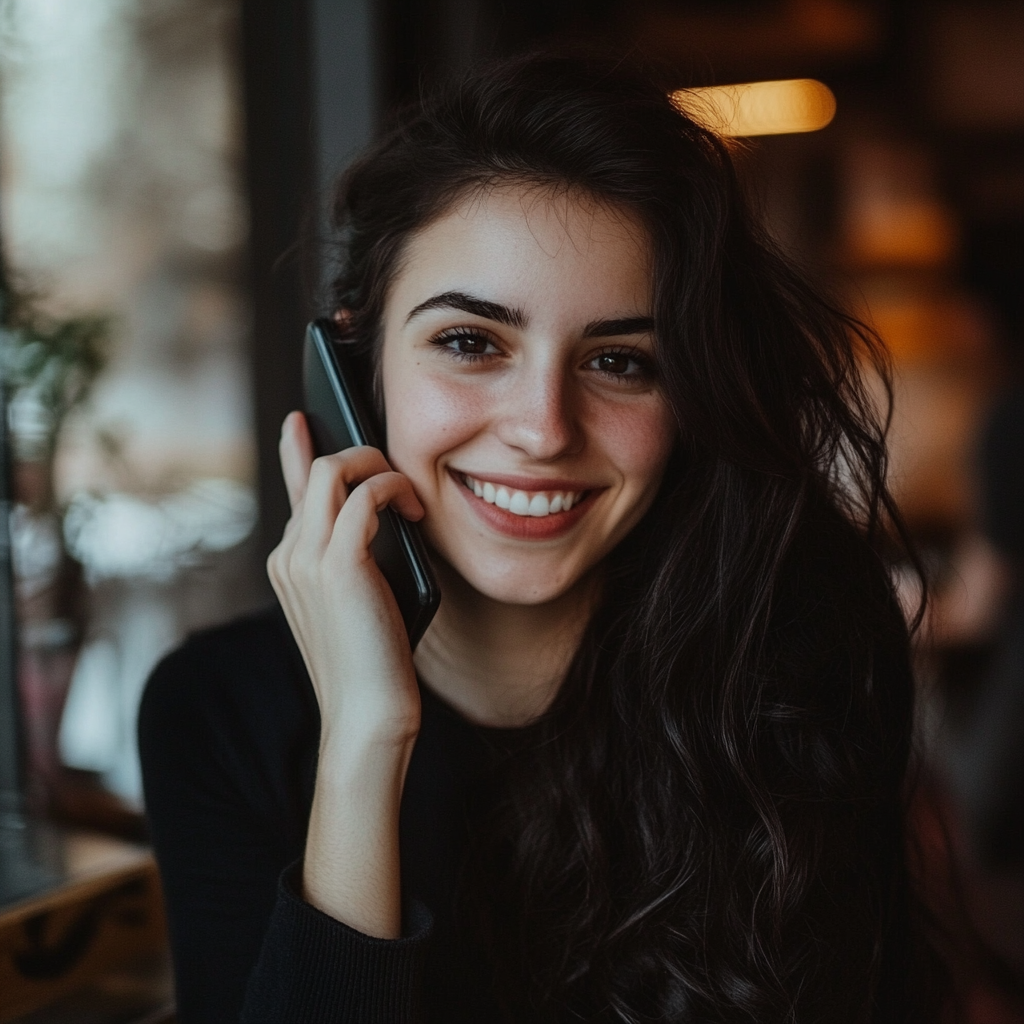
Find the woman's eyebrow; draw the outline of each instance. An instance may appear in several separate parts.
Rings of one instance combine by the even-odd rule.
[[[413,308],[406,318],[406,324],[422,312],[434,309],[451,309],[461,311],[519,329],[525,328],[527,320],[523,310],[476,297],[457,291],[448,291],[434,296]]]
[[[612,337],[636,334],[644,334],[653,332],[655,325],[653,317],[638,317],[596,320],[589,323],[584,329],[583,336],[587,338]]]
[[[446,291],[430,298],[414,307],[405,319],[407,324],[424,311],[436,309],[454,309],[519,329],[527,327],[527,317],[521,309],[512,307],[457,291]],[[586,324],[582,336],[588,338],[611,337],[651,333],[654,329],[654,318],[637,316],[596,320]]]

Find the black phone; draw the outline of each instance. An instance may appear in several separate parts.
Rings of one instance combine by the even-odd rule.
[[[352,345],[339,338],[337,329],[331,320],[313,321],[307,328],[303,356],[305,410],[316,456],[331,454],[353,446],[368,445],[384,450],[370,407],[359,386],[360,374]],[[378,531],[370,547],[379,568],[392,589],[405,624],[411,647],[415,648],[434,615],[440,602],[440,590],[430,566],[426,550],[418,528],[389,507],[380,515]]]

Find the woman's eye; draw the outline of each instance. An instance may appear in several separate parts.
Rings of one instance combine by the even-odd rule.
[[[628,373],[631,365],[635,365],[633,361],[629,357],[622,353],[608,353],[597,357],[596,361],[598,370],[618,375],[623,375]]]
[[[460,331],[444,333],[433,339],[432,343],[447,350],[454,356],[469,358],[494,354],[498,350],[493,342],[485,335],[478,332]]]
[[[458,351],[465,354],[484,354],[487,350],[490,344],[488,340],[479,336],[462,336],[452,340],[452,346]]]
[[[633,381],[637,381],[648,378],[651,374],[648,362],[637,354],[627,351],[615,350],[600,353],[591,360],[589,364],[592,368],[612,377]]]

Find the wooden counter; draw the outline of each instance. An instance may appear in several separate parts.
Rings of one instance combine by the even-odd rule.
[[[5,873],[35,871],[39,884],[34,893],[21,886],[22,895],[0,908],[0,1024],[7,1024],[28,1014],[33,1022],[49,1019],[45,1008],[61,1004],[59,1019],[70,1020],[67,1003],[78,993],[90,993],[94,1004],[96,987],[103,988],[103,978],[119,978],[115,985],[131,988],[132,971],[143,972],[138,991],[126,994],[126,1007],[135,999],[139,1006],[138,1019],[171,1020],[169,966],[162,899],[155,863],[148,849],[104,836],[81,832],[65,832],[46,825],[32,825],[33,833],[14,853],[10,842],[3,851]],[[132,1020],[130,1009],[106,1019]],[[105,1020],[94,1008],[88,1015],[90,1020]],[[27,868],[16,862],[28,850]]]

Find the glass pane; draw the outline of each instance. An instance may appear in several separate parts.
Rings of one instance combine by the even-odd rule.
[[[243,283],[248,216],[242,182],[242,113],[235,41],[238,3],[225,0],[11,0],[0,7],[0,72],[2,76],[2,235],[8,273],[19,294],[32,294],[30,316],[50,361],[33,377],[18,378],[12,405],[20,504],[14,520],[24,650],[21,683],[28,713],[38,801],[60,801],[57,759],[93,772],[130,803],[140,798],[133,723],[140,689],[154,661],[190,629],[228,616],[256,599],[260,578],[245,542],[255,521],[253,429],[246,347],[249,313]],[[60,346],[53,329],[84,317],[97,317],[104,365],[94,377],[89,362],[96,338]],[[39,380],[60,371],[85,399],[67,412]],[[23,363],[31,337],[15,332],[5,344]]]

